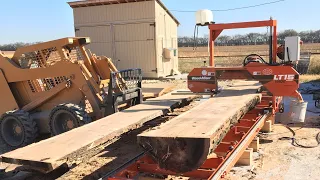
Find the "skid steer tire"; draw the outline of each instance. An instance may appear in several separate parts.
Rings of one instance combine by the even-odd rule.
[[[51,112],[49,116],[50,120],[49,122],[50,130],[50,131],[53,137],[54,136],[63,133],[91,122],[91,119],[85,110],[79,106],[71,103],[65,103],[67,104],[62,104],[55,107]]]
[[[18,110],[14,111],[11,111],[7,112],[1,116],[0,121],[0,133],[1,139],[8,147],[11,150],[25,146],[30,144],[33,143],[39,134],[38,127],[35,121],[30,117],[29,113],[22,110]]]

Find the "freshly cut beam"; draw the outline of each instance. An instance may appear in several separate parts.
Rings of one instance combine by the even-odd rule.
[[[140,127],[146,122],[160,116],[164,115],[174,108],[196,97],[195,95],[184,96],[180,95],[181,96],[172,95],[170,93],[160,97],[151,99],[150,99],[140,104],[106,117],[94,122],[51,138],[39,142],[1,155],[1,161],[8,163],[22,165],[26,168],[39,171],[46,173],[51,171],[58,167],[65,162],[64,157],[76,151],[84,148],[89,149],[113,139],[121,134]]]
[[[204,102],[185,113],[163,124],[156,129],[138,135],[138,142],[158,163],[160,168],[172,171],[178,173],[188,172],[199,168],[215,148],[233,124],[237,122],[240,118],[257,104],[261,98],[261,94],[257,93],[257,90],[261,85],[254,82],[242,82],[241,85],[237,85],[226,89],[214,97]]]

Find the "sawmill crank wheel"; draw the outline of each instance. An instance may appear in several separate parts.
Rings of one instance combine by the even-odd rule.
[[[316,108],[320,108],[320,100],[315,100],[315,106]]]
[[[260,55],[256,54],[251,54],[247,56],[246,56],[244,60],[243,61],[243,66],[245,66],[252,62],[255,62],[267,64],[267,63]]]
[[[7,112],[1,116],[0,123],[1,138],[4,142],[7,145],[11,148],[15,149],[21,147],[22,147],[34,142],[35,139],[38,135],[38,128],[36,122],[31,118],[30,117],[29,113],[21,110],[16,110],[18,111],[11,111]]]
[[[280,103],[279,106],[279,111],[280,113],[284,113],[284,103]]]
[[[63,133],[91,122],[91,118],[88,115],[84,109],[79,106],[74,104],[69,103],[67,104],[62,104],[55,107],[51,112],[49,118],[50,116],[50,130],[52,135],[57,135]]]

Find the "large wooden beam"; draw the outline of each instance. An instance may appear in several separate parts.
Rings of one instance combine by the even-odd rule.
[[[220,141],[225,135],[233,124],[238,121],[241,117],[256,105],[261,100],[261,95],[256,92],[260,85],[247,82],[243,85],[239,85],[225,89],[221,93],[183,114],[162,125],[158,128],[138,135],[138,142],[158,163],[161,168],[175,172],[180,173],[188,172],[199,168],[213,151]]]
[[[65,162],[64,157],[76,151],[84,148],[89,149],[113,139],[121,134],[140,127],[146,122],[163,115],[167,113],[172,109],[181,105],[181,103],[186,102],[192,98],[196,97],[195,95],[185,96],[179,96],[169,94],[156,98],[150,99],[141,104],[129,108],[125,110],[101,119],[92,123],[86,125],[65,133],[30,145],[1,155],[1,161],[8,163],[22,165],[29,169],[40,171],[44,173],[50,172]]]

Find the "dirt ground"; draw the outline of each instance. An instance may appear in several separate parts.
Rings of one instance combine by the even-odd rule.
[[[320,147],[314,148],[306,148],[296,147],[291,144],[291,140],[279,140],[279,138],[286,136],[290,137],[293,135],[281,124],[276,124],[273,128],[273,132],[269,134],[263,134],[259,135],[262,141],[259,152],[254,153],[254,165],[250,167],[234,167],[229,174],[228,179],[233,180],[243,180],[247,179],[264,180],[290,180],[313,179],[320,179]],[[318,119],[315,123],[307,123],[304,128],[296,127],[292,129],[296,130],[298,142],[305,145],[317,145],[315,137],[320,131],[319,126],[320,124]]]
[[[292,139],[284,140],[279,138],[286,137],[292,137],[292,133],[284,126],[290,122],[289,109],[290,98],[284,99],[285,105],[285,113],[276,115],[276,122],[271,133],[265,134],[259,134],[260,140],[260,151],[254,153],[254,165],[250,167],[234,167],[227,178],[230,180],[242,180],[246,179],[263,180],[286,180],[315,179],[320,179],[320,146],[313,148],[307,148],[297,147],[292,145]],[[307,94],[303,94],[305,101],[309,102],[305,122],[306,123],[300,124],[289,125],[296,132],[296,141],[300,144],[308,146],[317,146],[316,136],[320,131],[320,109],[315,108],[314,103],[312,99],[312,95]]]

